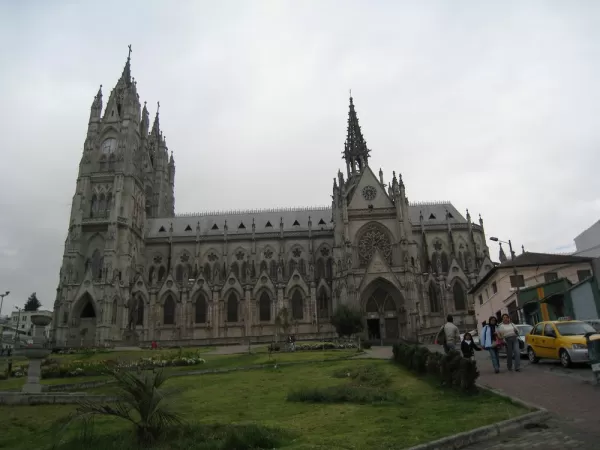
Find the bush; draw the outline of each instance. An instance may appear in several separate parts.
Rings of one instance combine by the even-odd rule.
[[[372,346],[371,343],[367,342],[363,342],[365,343],[361,343],[361,347],[366,350],[371,349]]]
[[[391,382],[391,376],[385,372],[378,365],[366,365],[368,366],[350,367],[338,370],[333,373],[333,376],[337,378],[349,378],[351,383],[351,384],[360,386],[381,387],[387,387]]]
[[[479,375],[476,362],[463,358],[459,351],[452,351],[447,354],[443,355],[439,353],[430,351],[425,347],[400,343],[393,346],[393,360],[408,369],[416,372],[420,374],[427,374],[440,380],[442,385],[459,389],[464,392],[476,392],[476,381]]]
[[[288,393],[287,400],[297,402],[324,403],[354,403],[361,404],[398,402],[399,398],[395,392],[367,387],[350,384],[346,385],[327,387],[307,387],[295,389]]]

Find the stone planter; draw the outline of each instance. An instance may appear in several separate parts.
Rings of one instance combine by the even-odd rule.
[[[31,320],[35,327],[35,333],[25,346],[21,345],[17,352],[26,357],[29,361],[27,381],[23,387],[21,392],[30,393],[41,393],[44,387],[40,384],[41,370],[41,361],[51,353],[51,349],[48,345],[48,341],[44,335],[44,329],[51,321],[50,317],[42,315],[32,315]]]

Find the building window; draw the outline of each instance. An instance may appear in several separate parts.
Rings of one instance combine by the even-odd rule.
[[[172,296],[170,294],[166,300],[163,307],[163,321],[164,325],[174,325],[175,321],[175,302]]]
[[[521,288],[525,287],[524,276],[522,275],[511,275],[510,277],[511,287],[514,288]]]
[[[591,271],[589,270],[578,270],[577,273],[578,281],[580,282],[590,277],[591,277]]]
[[[558,274],[555,272],[546,272],[548,273],[544,273],[544,281],[547,283],[554,281],[558,279]]]
[[[200,295],[196,301],[195,306],[195,324],[201,324],[206,323],[207,315],[207,304],[205,299],[203,295]]]
[[[483,297],[480,293],[478,297],[479,301],[479,304],[482,305],[483,303]]]
[[[466,296],[465,291],[460,283],[456,282],[453,287],[453,293],[455,310],[460,311],[466,309]]]
[[[498,291],[497,284],[495,281],[491,283],[493,284],[491,285],[493,294],[496,294]]]
[[[303,320],[303,301],[302,294],[297,289],[293,294],[291,303],[292,305],[292,316],[293,320]]]
[[[271,318],[271,300],[269,294],[266,292],[262,292],[259,302],[259,320],[262,322],[270,322]]]
[[[233,293],[231,293],[228,298],[227,305],[227,322],[238,322],[238,301],[236,295]]]

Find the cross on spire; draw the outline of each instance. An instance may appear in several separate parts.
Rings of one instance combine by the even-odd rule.
[[[132,46],[130,43],[128,46],[128,58],[129,60],[132,52]]]

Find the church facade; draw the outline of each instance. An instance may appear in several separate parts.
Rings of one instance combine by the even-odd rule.
[[[465,217],[449,202],[409,203],[402,177],[394,172],[387,184],[380,169],[376,175],[369,164],[370,152],[363,137],[352,98],[350,102],[347,135],[344,151],[345,173],[339,171],[333,182],[331,207],[240,211],[179,215],[174,212],[175,161],[161,132],[158,109],[151,127],[147,104],[141,106],[129,58],[104,108],[101,88],[93,101],[73,202],[54,308],[53,339],[58,346],[85,346],[157,341],[163,345],[189,345],[271,341],[276,336],[293,332],[299,339],[332,336],[331,315],[339,305],[348,305],[361,311],[365,321],[364,338],[379,341],[401,338],[431,340],[449,313],[461,329],[474,329],[473,307],[466,294],[481,273],[491,269],[482,220],[474,224],[467,210]]]

